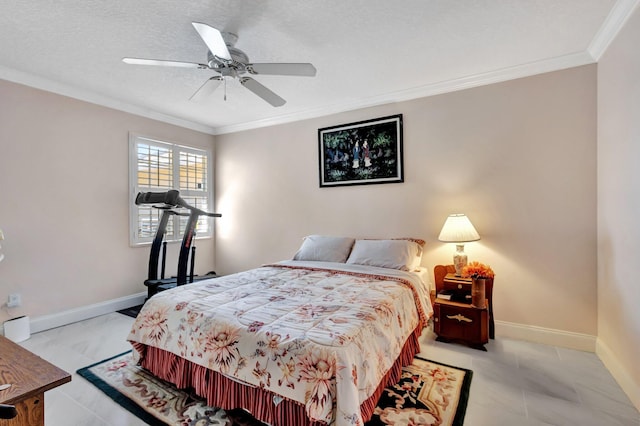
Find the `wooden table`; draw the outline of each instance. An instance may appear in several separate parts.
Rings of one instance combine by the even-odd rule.
[[[11,383],[11,387],[0,392],[0,403],[15,405],[19,415],[12,419],[0,422],[4,426],[27,426],[44,425],[44,392],[71,381],[71,375],[66,372],[4,337],[0,335],[0,384]]]

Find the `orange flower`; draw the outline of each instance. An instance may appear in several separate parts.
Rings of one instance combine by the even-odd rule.
[[[461,273],[462,277],[481,278],[494,278],[494,272],[490,266],[481,263],[476,261],[471,262],[463,268]]]

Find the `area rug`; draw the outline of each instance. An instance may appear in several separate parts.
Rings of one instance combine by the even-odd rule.
[[[78,370],[78,374],[96,386],[116,402],[150,425],[204,426],[208,425],[229,426],[265,426],[241,409],[227,411],[207,406],[204,401],[187,390],[178,390],[171,384],[156,378],[135,364],[130,351]],[[447,425],[456,426],[463,425],[473,371],[434,362],[416,357],[411,365],[404,368],[398,383],[385,389],[375,409],[373,417],[365,426],[394,425]]]

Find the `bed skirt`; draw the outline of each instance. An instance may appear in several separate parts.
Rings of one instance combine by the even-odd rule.
[[[192,388],[196,394],[206,399],[209,406],[218,407],[228,410],[236,408],[245,408],[256,419],[274,426],[291,425],[301,425],[320,426],[326,423],[309,420],[304,405],[296,401],[282,398],[264,389],[243,384],[207,368],[184,359],[174,354],[161,349],[135,342],[131,342],[133,346],[140,354],[140,366],[146,369],[156,376],[173,384],[180,389]],[[405,343],[401,353],[376,390],[360,407],[363,420],[367,421],[371,417],[384,388],[389,384],[397,382],[400,377],[402,367],[409,365],[420,350],[419,340],[422,330],[420,325],[414,330]]]

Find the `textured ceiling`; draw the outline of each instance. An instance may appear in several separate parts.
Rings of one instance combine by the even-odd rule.
[[[396,101],[526,75],[594,62],[638,0],[389,0],[221,0],[158,1],[154,0],[2,0],[0,7],[0,78],[17,82],[212,133],[221,133],[327,114],[370,105]],[[312,62],[317,69],[317,77],[255,76],[259,81],[288,101],[283,107],[274,108],[240,85],[237,80],[228,81],[226,102],[222,85],[205,101],[195,102],[188,99],[214,73],[209,70],[132,66],[120,62],[124,56],[206,63],[206,47],[190,23],[197,20],[240,36],[235,46],[243,50],[253,62]]]

